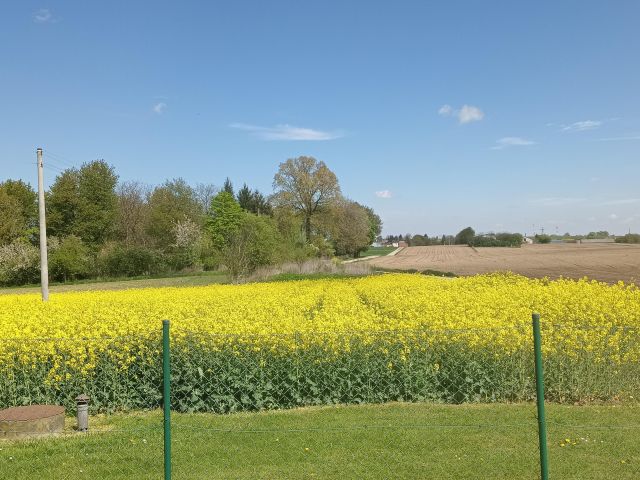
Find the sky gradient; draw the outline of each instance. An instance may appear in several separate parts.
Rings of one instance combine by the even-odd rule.
[[[36,185],[35,148],[44,147],[47,184],[63,167],[101,158],[115,166],[121,179],[157,184],[174,177],[220,185],[228,175],[237,186],[245,182],[267,193],[280,161],[306,154],[322,160],[338,175],[344,194],[374,208],[384,220],[384,233],[453,233],[470,224],[478,231],[550,232],[640,231],[640,30],[640,1],[489,2],[263,1],[205,2],[21,2],[3,5],[0,20],[0,180],[19,177]]]

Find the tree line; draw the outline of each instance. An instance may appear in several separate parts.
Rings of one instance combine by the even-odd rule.
[[[518,233],[514,233],[504,232],[496,233],[476,234],[475,230],[471,227],[466,227],[455,235],[445,235],[431,237],[427,234],[421,234],[389,235],[384,239],[378,237],[378,242],[391,244],[403,241],[410,246],[451,245],[468,245],[476,247],[496,247],[500,246],[513,247],[519,247],[523,241],[523,236]]]
[[[302,156],[281,163],[274,177],[272,195],[265,194],[244,184],[236,191],[230,179],[226,179],[221,188],[205,183],[190,185],[180,177],[151,188],[140,181],[120,181],[114,167],[103,160],[96,160],[62,171],[45,194],[50,277],[55,281],[66,281],[86,278],[155,275],[172,272],[226,269],[234,281],[261,266],[290,261],[302,262],[311,257],[357,256],[369,246],[381,232],[382,220],[372,209],[347,198],[342,194],[337,176],[324,163],[312,157]],[[35,283],[39,280],[38,221],[37,194],[27,182],[10,179],[0,183],[0,284],[9,285]]]

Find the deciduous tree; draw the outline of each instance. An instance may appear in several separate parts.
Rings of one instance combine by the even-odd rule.
[[[290,159],[280,164],[279,169],[274,178],[273,185],[275,192],[273,198],[276,205],[292,209],[302,216],[305,234],[308,241],[311,237],[312,229],[312,219],[314,215],[331,205],[340,195],[340,189],[336,175],[323,162],[308,156],[303,156]]]

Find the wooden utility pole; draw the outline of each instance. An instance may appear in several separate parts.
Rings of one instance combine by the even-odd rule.
[[[37,148],[38,182],[38,194],[39,216],[40,249],[41,271],[41,284],[42,300],[47,301],[49,296],[48,277],[48,266],[47,243],[46,229],[45,206],[43,171],[43,152],[42,148]]]

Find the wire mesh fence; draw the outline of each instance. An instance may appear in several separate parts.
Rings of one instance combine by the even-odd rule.
[[[0,408],[11,408],[5,416],[0,411],[0,479],[73,478],[162,478],[162,414],[158,411],[162,398],[162,370],[161,337],[159,333],[152,336],[132,336],[109,338],[62,339],[58,338],[32,339],[0,339]],[[75,416],[77,408],[76,398],[82,394],[89,396],[89,429],[87,433],[78,431]],[[57,405],[65,408],[63,425],[53,425],[47,413],[40,410],[16,408],[30,405]]]
[[[171,471],[173,478],[414,478],[535,478],[539,471],[533,343],[530,323],[510,327],[487,329],[317,332],[253,335],[219,335],[174,327],[171,332]],[[2,340],[0,351],[0,408],[46,403],[66,407],[66,427],[50,439],[34,429],[21,439],[8,438],[18,427],[0,422],[0,478],[163,478],[163,377],[161,329],[155,335],[84,339]],[[551,470],[561,477],[600,478],[605,471],[619,478],[635,478],[640,472],[640,453],[636,443],[640,429],[640,334],[637,328],[550,325],[543,322],[542,332]],[[80,393],[90,396],[90,430],[85,433],[75,430],[76,399]]]

